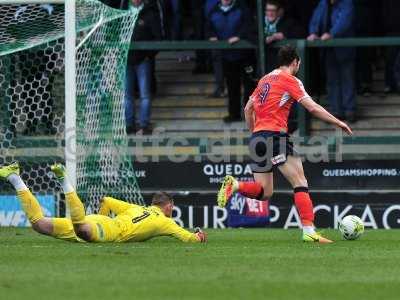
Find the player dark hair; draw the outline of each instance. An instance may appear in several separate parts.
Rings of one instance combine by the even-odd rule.
[[[266,3],[266,5],[273,5],[277,7],[278,9],[283,7],[283,5],[281,1],[279,0],[267,0]]]
[[[280,48],[278,54],[278,63],[279,67],[284,66],[288,66],[295,60],[299,61],[300,59],[299,55],[297,53],[296,48],[291,45],[285,45]]]
[[[170,195],[165,192],[158,192],[154,194],[152,200],[151,205],[160,206],[160,207],[170,203],[173,203],[173,199]]]

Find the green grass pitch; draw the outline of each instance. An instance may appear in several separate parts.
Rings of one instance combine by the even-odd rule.
[[[169,238],[160,238],[142,243],[110,244],[83,244],[60,241],[39,235],[28,229],[16,229],[0,228],[0,299],[138,299],[308,299],[364,299],[400,299],[400,231],[369,230],[359,241],[341,241],[338,232],[331,230],[325,231],[327,236],[339,240],[333,245],[306,244],[300,241],[298,230],[241,229],[237,230],[209,230],[209,244],[184,244]]]

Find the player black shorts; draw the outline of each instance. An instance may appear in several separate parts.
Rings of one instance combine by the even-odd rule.
[[[265,173],[272,172],[277,167],[285,163],[289,155],[295,156],[297,153],[294,149],[293,144],[288,134],[272,131],[260,131],[252,134],[249,145],[250,154],[251,162],[252,160],[251,167],[253,173]]]

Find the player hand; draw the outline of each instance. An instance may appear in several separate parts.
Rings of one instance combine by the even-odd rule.
[[[353,135],[353,133],[350,127],[344,122],[340,121],[340,124],[339,122],[338,126],[349,135]]]
[[[330,40],[332,38],[331,34],[327,33],[325,33],[321,36],[321,40],[323,41]]]
[[[212,42],[217,41],[218,41],[218,38],[216,37],[211,37],[210,39],[209,37],[209,41],[214,41]]]
[[[195,227],[195,233],[197,237],[200,241],[202,243],[208,242],[207,241],[207,233],[203,232],[198,226],[196,229]]]
[[[314,34],[312,34],[308,36],[307,39],[309,41],[314,41],[318,39],[319,39],[318,35]]]
[[[240,38],[235,36],[236,37],[232,37],[228,39],[228,42],[229,44],[233,44],[240,41]]]

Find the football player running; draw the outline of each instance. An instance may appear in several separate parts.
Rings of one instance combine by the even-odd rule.
[[[278,169],[289,182],[293,188],[295,204],[301,220],[303,231],[302,239],[306,242],[330,243],[332,241],[317,233],[314,226],[314,219],[313,204],[309,194],[308,183],[304,174],[301,158],[297,154],[288,134],[288,118],[291,107],[295,102],[299,103],[314,116],[322,120],[340,128],[351,136],[352,132],[349,126],[335,117],[318,104],[307,94],[301,81],[295,77],[299,69],[301,62],[295,48],[289,45],[281,47],[278,56],[279,68],[266,75],[259,81],[258,85],[249,100],[245,108],[245,117],[247,125],[252,134],[249,147],[252,162],[251,166],[255,182],[240,182],[231,176],[226,176],[219,191],[217,200],[220,207],[225,206],[234,193],[238,192],[246,197],[261,200],[270,198],[273,193],[273,171]]]

